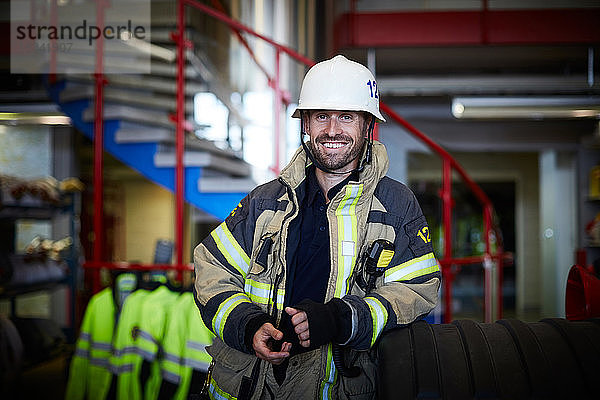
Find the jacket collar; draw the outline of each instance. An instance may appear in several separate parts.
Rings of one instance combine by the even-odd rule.
[[[371,192],[374,191],[376,185],[380,179],[384,177],[387,172],[389,165],[389,161],[385,146],[378,141],[374,141],[373,145],[372,160],[359,175],[359,183],[364,184],[365,188]],[[281,171],[280,178],[287,184],[295,190],[304,180],[306,167],[310,162],[307,158],[302,146],[296,151],[288,165]],[[364,157],[364,149],[361,157]]]

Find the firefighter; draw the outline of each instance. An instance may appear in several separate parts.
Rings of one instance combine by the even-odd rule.
[[[253,190],[195,250],[195,297],[204,321],[217,337],[208,349],[213,359],[207,390],[211,398],[263,399],[278,398],[374,398],[376,368],[370,350],[384,331],[410,323],[430,312],[436,304],[440,280],[440,268],[433,254],[427,222],[413,193],[404,185],[386,176],[389,163],[385,147],[373,139],[374,124],[385,121],[379,109],[379,92],[376,80],[366,67],[339,55],[315,65],[307,72],[302,85],[298,106],[292,117],[300,118],[302,144],[278,178]],[[385,240],[393,246],[389,267],[378,278],[369,294],[357,283],[366,281],[359,260],[375,240]],[[345,345],[347,362],[361,369],[357,377],[342,376],[339,372],[342,367],[333,362],[334,346]]]

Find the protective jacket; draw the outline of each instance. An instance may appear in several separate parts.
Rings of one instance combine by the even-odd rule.
[[[106,396],[112,379],[110,364],[115,317],[115,307],[113,299],[113,293],[111,288],[105,288],[91,298],[88,304],[80,330],[80,334],[76,345],[76,349],[70,364],[69,378],[65,396],[66,400],[89,399],[103,400]]]
[[[169,382],[177,388],[172,398],[176,400],[187,399],[192,381],[194,371],[199,371],[203,374],[196,374],[200,376],[207,372],[212,357],[204,350],[212,343],[214,335],[204,325],[194,302],[193,294],[189,292],[184,292],[173,305],[167,323],[165,339],[163,343],[163,356],[160,362],[163,381]],[[204,382],[197,382],[200,387]]]
[[[431,311],[437,302],[440,279],[439,266],[432,251],[429,229],[415,196],[406,186],[385,176],[388,168],[387,154],[384,145],[374,142],[372,162],[360,173],[358,182],[350,181],[328,204],[327,213],[330,236],[330,254],[331,268],[325,301],[341,297],[352,310],[352,333],[345,345],[357,351],[351,356],[355,364],[362,365],[364,373],[359,378],[339,379],[332,358],[332,343],[290,358],[286,378],[281,387],[273,387],[271,364],[259,360],[244,343],[246,322],[268,313],[277,325],[281,319],[286,283],[285,265],[289,224],[298,214],[299,198],[304,190],[306,155],[300,148],[277,179],[254,189],[206,239],[196,247],[194,255],[196,274],[195,288],[196,300],[205,323],[217,336],[209,351],[215,361],[209,391],[212,398],[268,398],[267,393],[277,391],[291,398],[371,398],[375,394],[373,384],[375,371],[367,352],[385,330],[409,323]],[[373,241],[381,238],[394,242],[395,252],[387,270],[377,281],[376,289],[366,296],[362,289],[355,283],[357,275],[362,274],[359,258]]]
[[[136,343],[139,336],[139,330],[142,307],[146,298],[151,292],[143,289],[138,289],[128,297],[124,304],[117,326],[113,343],[113,354],[111,358],[111,367],[117,381],[116,392],[116,399],[121,400],[129,399],[136,400],[142,399],[142,392],[138,381],[139,369],[141,360]]]
[[[137,380],[133,383],[134,388],[138,385],[142,390],[144,400],[153,400],[157,399],[161,382],[161,372],[159,360],[163,354],[163,344],[170,339],[165,336],[166,322],[172,306],[177,300],[179,294],[171,291],[165,286],[160,286],[153,291],[146,297],[141,309],[141,317],[139,321],[139,329],[135,343],[138,353],[142,359],[138,359],[133,371],[137,371]],[[148,377],[142,371],[142,366],[145,362],[148,363],[144,366],[150,368]]]

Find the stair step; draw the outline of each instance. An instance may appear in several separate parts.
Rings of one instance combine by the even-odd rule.
[[[134,124],[128,122],[122,121],[115,135],[115,141],[120,144],[129,143],[146,143],[150,142],[173,145],[175,142],[175,129],[159,128],[146,125]],[[189,150],[194,150],[207,151],[220,156],[229,158],[240,159],[239,155],[232,150],[224,149],[219,148],[211,141],[194,137],[189,134],[185,136],[185,148]]]
[[[105,104],[111,103],[124,104],[130,106],[138,106],[142,107],[175,112],[176,108],[176,98],[173,96],[161,95],[147,91],[137,90],[129,90],[110,87],[106,87],[103,92]],[[60,102],[67,102],[76,101],[84,99],[93,99],[95,95],[95,88],[89,85],[69,83],[66,87],[60,94]],[[193,98],[188,98],[185,109],[186,113],[193,114],[194,110]]]
[[[104,120],[121,120],[154,126],[160,126],[166,128],[172,128],[176,125],[169,118],[170,113],[157,110],[153,110],[143,109],[131,106],[112,104],[104,104]],[[92,122],[95,118],[95,114],[94,101],[90,101],[90,105],[84,111],[82,117],[85,122]],[[203,127],[197,125],[193,120],[188,120],[188,122],[197,129],[201,129]]]
[[[149,71],[147,60],[140,59],[133,57],[105,57],[104,64],[105,68],[104,72],[110,77],[113,73],[124,74],[150,74],[156,76],[168,77],[175,79],[176,75],[176,64],[167,64],[161,61],[154,60],[150,60]],[[69,54],[63,54],[57,60],[57,71],[63,71],[68,74],[88,74],[95,69],[95,56],[85,57],[77,56]],[[184,69],[186,80],[194,80],[198,82],[202,82],[200,75],[189,63]]]
[[[135,89],[147,89],[157,93],[176,94],[176,83],[174,79],[167,79],[151,76],[153,75],[118,75],[114,74],[107,77],[108,83],[108,87],[126,88]],[[185,87],[186,96],[192,96],[199,92],[207,92],[207,85],[203,83],[191,82],[186,82]],[[68,77],[69,81],[80,82],[88,84],[94,84],[94,77],[88,74],[86,75],[79,74]]]
[[[206,151],[185,151],[183,159],[184,166],[189,167],[199,167],[208,168],[226,173],[237,177],[250,175],[251,171],[250,165],[241,159],[235,159],[219,156]],[[167,146],[159,146],[163,148],[154,155],[154,163],[156,167],[175,167],[176,163],[176,155],[174,151],[169,151]]]

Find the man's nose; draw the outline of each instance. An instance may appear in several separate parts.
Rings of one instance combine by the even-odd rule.
[[[330,136],[334,136],[340,133],[341,133],[340,125],[337,117],[334,116],[330,118],[326,127],[326,133]]]

